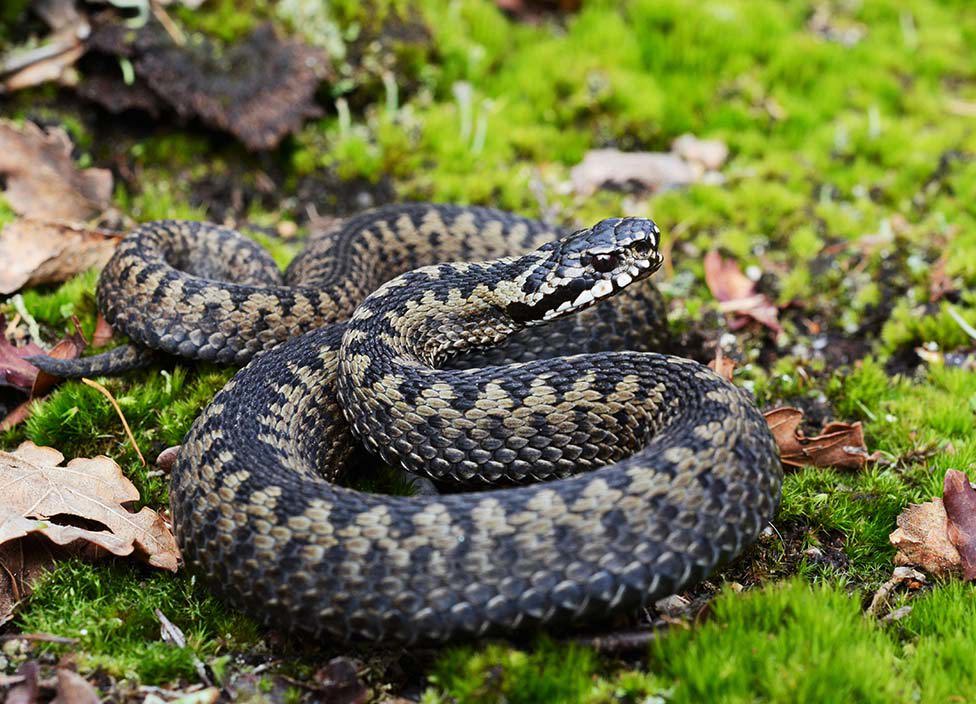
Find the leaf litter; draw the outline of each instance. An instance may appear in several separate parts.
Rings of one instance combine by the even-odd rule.
[[[6,566],[0,574],[8,573],[6,583],[0,578],[0,622],[9,617],[17,602],[29,593],[31,582],[59,559],[68,555],[96,558],[108,554],[123,556],[134,555],[152,567],[175,571],[179,563],[179,554],[172,531],[160,514],[147,507],[135,512],[127,507],[140,499],[138,490],[123,474],[119,465],[107,457],[75,458],[63,466],[64,455],[54,448],[37,446],[27,440],[11,453],[0,451],[0,486],[4,487],[3,500],[0,504],[0,566]]]
[[[944,480],[943,497],[919,504],[912,504],[897,517],[897,529],[889,535],[889,541],[897,550],[894,560],[896,565],[915,565],[934,576],[943,577],[961,573],[965,580],[976,580],[976,493],[965,474],[957,470],[947,470]]]

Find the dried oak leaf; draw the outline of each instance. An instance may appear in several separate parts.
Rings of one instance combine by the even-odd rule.
[[[889,536],[889,541],[897,550],[894,560],[896,565],[912,565],[917,566],[934,576],[946,576],[961,570],[961,555],[948,537],[948,519],[942,499],[936,498],[931,501],[918,504],[912,504],[899,515],[896,521],[898,527]]]
[[[57,671],[57,695],[51,704],[99,704],[102,700],[97,691],[85,678],[73,671],[60,666]]]
[[[783,464],[798,467],[807,466],[830,467],[846,469],[859,469],[871,458],[865,445],[862,426],[859,421],[853,424],[834,422],[825,426],[820,434],[812,437],[806,437],[799,427],[803,419],[803,412],[795,408],[783,407],[767,412],[765,417],[779,448]]]
[[[755,283],[744,274],[734,260],[724,258],[717,251],[713,250],[707,253],[704,260],[704,273],[707,286],[720,304],[720,308],[723,312],[735,315],[729,328],[735,330],[745,326],[750,318],[758,322],[777,333],[782,329],[778,321],[778,309],[765,294],[755,293]]]
[[[67,133],[59,128],[43,129],[28,121],[21,128],[9,121],[0,120],[0,176],[6,183],[4,194],[11,208],[19,215],[42,220],[84,221],[96,217],[107,208],[112,192],[112,176],[109,170],[91,168],[79,171],[71,157],[72,145]]]
[[[128,555],[135,552],[152,566],[176,571],[179,555],[173,535],[160,515],[146,507],[134,514],[124,506],[140,498],[135,486],[123,475],[119,466],[108,457],[76,458],[61,468],[64,456],[55,449],[24,442],[14,453],[0,452],[0,485],[5,486],[4,499],[5,515],[0,515],[0,544],[31,534],[40,533],[61,546],[81,539],[117,555]],[[98,526],[98,531],[50,521],[55,517],[66,517]]]
[[[7,224],[0,233],[0,261],[6,262],[0,270],[0,295],[13,293],[23,287],[62,282],[91,268],[101,268],[109,259],[123,236],[119,233],[69,224],[62,224],[25,218]]]
[[[976,579],[976,490],[973,489],[964,473],[956,470],[948,470],[944,478],[943,503],[947,518],[947,537],[959,553],[964,578],[968,580]]]

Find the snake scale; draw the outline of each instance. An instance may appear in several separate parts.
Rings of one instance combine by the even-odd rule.
[[[282,278],[266,252],[233,231],[200,223],[165,221],[143,225],[123,241],[101,276],[97,301],[109,322],[140,344],[72,362],[38,361],[50,371],[70,375],[116,372],[149,362],[155,350],[190,358],[246,364],[205,409],[186,437],[172,475],[172,516],[183,557],[227,598],[276,627],[325,639],[387,643],[435,642],[590,623],[689,587],[751,543],[778,506],[782,471],[771,433],[749,396],[694,361],[643,350],[660,347],[666,336],[662,302],[647,277],[661,265],[658,228],[650,219],[611,219],[567,236],[536,221],[484,208],[406,203],[367,211],[311,240]],[[333,482],[358,443],[393,466],[437,480],[457,482],[467,491],[434,496],[395,497],[354,491]]]

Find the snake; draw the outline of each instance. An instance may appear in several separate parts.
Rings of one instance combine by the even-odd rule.
[[[125,371],[166,355],[244,365],[192,423],[172,471],[170,495],[173,526],[183,558],[224,598],[275,629],[329,642],[384,644],[440,643],[542,630],[555,632],[594,627],[698,583],[754,542],[779,505],[783,470],[771,432],[750,394],[696,361],[658,351],[668,340],[662,299],[649,278],[661,265],[660,230],[650,218],[610,218],[571,233],[499,210],[468,206],[409,203],[368,210],[314,236],[282,276],[267,252],[234,230],[202,222],[160,221],[141,225],[123,240],[99,278],[98,309],[133,342],[101,355],[72,360],[33,359],[43,369],[66,376]],[[356,490],[337,481],[373,459],[436,482],[436,495],[393,496]]]

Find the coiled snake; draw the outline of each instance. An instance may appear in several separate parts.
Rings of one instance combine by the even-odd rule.
[[[590,622],[684,589],[738,553],[755,538],[778,506],[782,469],[768,427],[748,396],[697,363],[673,356],[615,348],[647,349],[664,339],[660,298],[645,279],[661,264],[656,224],[642,219],[610,219],[564,238],[540,223],[489,209],[417,204],[387,207],[362,214],[311,242],[281,280],[267,254],[235,233],[212,225],[169,221],[144,225],[123,241],[99,282],[99,305],[110,322],[144,346],[187,357],[247,364],[216,397],[187,434],[171,481],[172,518],[184,558],[227,597],[279,628],[347,641],[400,642],[439,641]],[[395,467],[480,490],[437,496],[399,497],[361,493],[331,483],[357,441]],[[120,371],[151,359],[142,348],[124,347],[101,356],[69,362],[39,361],[52,372],[73,375]]]

